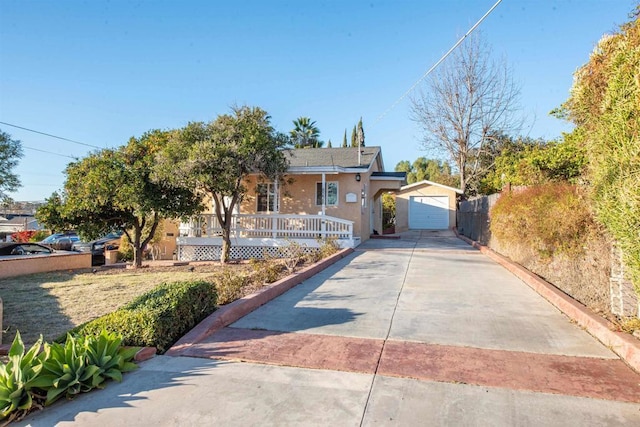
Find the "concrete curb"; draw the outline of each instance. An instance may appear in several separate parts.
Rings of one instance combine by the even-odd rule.
[[[206,318],[174,344],[165,354],[169,356],[180,356],[184,351],[195,343],[201,341],[210,335],[234,322],[297,285],[318,273],[341,259],[354,252],[353,248],[346,248],[335,254],[301,270],[270,285],[264,287],[259,291],[235,301],[217,310]]]
[[[550,302],[554,306],[621,357],[635,371],[640,372],[640,341],[628,334],[614,331],[615,325],[594,313],[589,309],[563,292],[552,284],[547,282],[528,270],[489,248],[458,233],[454,227],[454,231],[458,237],[501,265]]]

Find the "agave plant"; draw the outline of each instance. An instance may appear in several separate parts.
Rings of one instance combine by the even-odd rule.
[[[43,368],[43,362],[45,359],[45,355],[38,355],[42,342],[42,335],[38,340],[25,354],[25,348],[19,332],[17,332],[8,354],[8,364],[0,363],[0,418],[4,418],[13,414],[20,410],[28,411],[34,404],[31,389],[36,381]]]
[[[110,333],[103,329],[99,336],[88,336],[83,339],[83,345],[85,350],[88,363],[98,367],[101,379],[100,383],[107,378],[120,382],[122,379],[122,373],[136,369],[137,365],[131,361],[139,349],[137,348],[127,348],[121,347],[122,337],[115,333]]]
[[[71,398],[80,393],[89,391],[97,386],[103,381],[100,372],[100,368],[87,362],[83,348],[79,346],[74,336],[68,335],[65,344],[54,343],[45,345],[44,351],[46,358],[41,373],[32,385],[47,391],[45,404],[49,405],[64,395]]]

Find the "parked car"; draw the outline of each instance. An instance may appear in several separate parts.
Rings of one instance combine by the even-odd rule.
[[[80,239],[76,232],[67,232],[63,233],[56,233],[49,236],[43,240],[38,243],[43,244],[57,250],[71,250],[73,244],[80,241]]]
[[[87,242],[77,242],[72,245],[71,250],[79,252],[91,252],[92,256],[92,266],[105,264],[105,250],[117,250],[119,247],[121,237],[123,233],[121,231],[108,234],[102,238]]]
[[[53,253],[55,251],[53,249],[44,245],[36,243],[29,243],[11,242],[9,243],[0,243],[0,256],[30,255],[40,254],[44,254],[48,255]]]

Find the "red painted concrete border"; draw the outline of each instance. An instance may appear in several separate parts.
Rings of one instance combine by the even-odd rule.
[[[529,391],[640,403],[640,375],[634,372],[621,359],[605,359],[509,351],[389,340],[385,345],[377,373],[381,375],[432,381],[462,383]]]
[[[150,359],[156,356],[157,350],[155,347],[142,347],[137,352],[134,357],[134,361],[137,362],[142,362]]]
[[[185,350],[182,354],[186,356],[238,361],[242,361],[276,365],[374,374],[381,356],[384,343],[383,339],[376,339],[325,335],[231,328],[223,328],[204,340]]]
[[[347,248],[302,270],[263,288],[259,291],[235,301],[217,310],[201,322],[173,345],[165,354],[171,356],[179,356],[186,349],[222,328],[232,323],[316,274],[353,252],[353,248]]]
[[[624,361],[636,371],[640,373],[640,341],[628,334],[614,331],[615,327],[612,323],[594,313],[586,307],[560,290],[551,283],[547,282],[528,270],[489,248],[460,234],[454,227],[454,231],[459,238],[478,249],[484,254],[501,265],[533,289],[566,315],[621,357]]]

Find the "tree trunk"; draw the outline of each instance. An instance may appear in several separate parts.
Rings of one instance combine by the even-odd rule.
[[[141,237],[142,227],[136,227],[134,231],[134,241],[131,243],[133,244],[134,256],[133,264],[134,268],[142,268],[143,249],[142,251]]]
[[[220,258],[220,263],[224,264],[228,262],[230,257],[231,242],[230,237],[230,230],[227,226],[226,221],[223,227],[222,234],[222,239],[223,239]]]
[[[143,251],[142,247],[134,245],[134,267],[136,268],[140,268],[142,267],[143,255]]]

